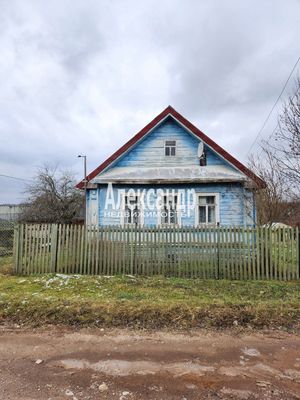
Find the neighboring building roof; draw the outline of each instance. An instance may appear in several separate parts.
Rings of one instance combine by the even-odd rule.
[[[284,223],[278,222],[274,222],[270,224],[265,224],[261,226],[266,227],[271,227],[273,229],[286,228],[290,228],[293,226],[289,225],[288,225]]]
[[[138,168],[132,167],[115,167],[97,176],[91,180],[91,183],[134,183],[137,179],[139,183],[172,183],[197,182],[201,183],[208,182],[241,182],[246,180],[245,175],[226,166],[207,166],[203,167],[199,166],[177,167],[142,167]]]
[[[220,146],[207,136],[183,116],[170,106],[168,106],[165,110],[156,117],[140,131],[119,149],[107,159],[86,177],[88,182],[90,181],[107,168],[115,161],[134,146],[137,142],[147,135],[151,130],[169,116],[171,116],[187,129],[200,139],[207,145],[220,155],[232,165],[256,183],[257,186],[261,188],[265,187],[265,182]],[[81,182],[77,184],[77,188],[84,188],[84,179]]]

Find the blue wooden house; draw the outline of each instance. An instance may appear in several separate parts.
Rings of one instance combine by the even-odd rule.
[[[86,222],[91,225],[95,225],[188,226],[211,226],[215,225],[234,226],[251,226],[255,224],[256,218],[254,191],[265,186],[264,182],[246,167],[207,136],[174,109],[170,105],[131,139],[76,186],[86,190]]]

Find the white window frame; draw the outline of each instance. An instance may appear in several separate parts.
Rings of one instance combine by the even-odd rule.
[[[202,193],[197,193],[197,200],[195,212],[195,226],[214,226],[220,223],[220,194],[218,193],[209,193],[200,192]],[[202,197],[209,197],[214,195],[215,199],[215,223],[207,223],[209,222],[203,223],[199,223],[199,198]]]
[[[164,156],[168,158],[170,157],[173,158],[171,157],[176,157],[177,155],[177,140],[175,139],[166,139],[164,142]],[[166,149],[167,147],[171,149],[171,148],[175,148],[175,155],[170,155],[172,154],[166,155]],[[170,141],[175,142],[175,145],[167,145],[167,142],[172,142]]]
[[[160,207],[158,207],[157,220],[157,226],[168,226],[172,227],[181,226],[181,211],[179,205],[179,194],[177,193],[169,193],[168,195],[164,194],[160,195],[160,202],[159,200]],[[173,223],[169,224],[162,222],[163,217],[162,216],[161,214],[164,208],[164,197],[167,196],[169,200],[170,199],[174,197],[177,197],[177,201],[176,205],[177,209],[176,211],[177,215],[177,223],[175,224]]]
[[[120,218],[121,226],[143,226],[144,224],[144,216],[141,198],[142,196],[139,194],[132,195],[134,194],[129,192],[122,194],[121,203]],[[125,202],[126,197],[137,197],[138,199],[139,208],[140,212],[140,224],[137,225],[133,223],[129,224],[125,223],[125,210],[126,200]]]

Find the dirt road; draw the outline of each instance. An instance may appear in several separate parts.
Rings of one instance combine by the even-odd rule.
[[[2,327],[0,333],[0,399],[28,399],[67,399],[71,400],[92,399],[132,400],[137,399],[181,399],[300,399],[300,337],[279,332],[243,334],[198,331],[192,334],[146,333],[126,331],[90,330],[73,331],[69,329],[50,328],[42,331],[27,331]]]

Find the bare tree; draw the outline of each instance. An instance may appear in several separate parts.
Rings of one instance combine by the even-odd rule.
[[[283,111],[279,118],[278,130],[275,135],[275,144],[272,146],[274,158],[276,158],[279,167],[296,192],[300,192],[300,78],[298,77],[295,83],[295,88],[293,94],[289,96],[283,107]]]
[[[24,205],[22,214],[20,220],[28,222],[53,223],[68,223],[78,216],[83,205],[83,198],[81,193],[75,187],[74,173],[67,170],[60,172],[56,169],[46,165],[39,170],[32,184],[28,185],[26,191],[28,198]]]
[[[275,222],[283,222],[291,224],[296,224],[299,219],[300,172],[300,77],[296,81],[294,91],[288,98],[284,105],[278,121],[278,128],[275,134],[275,140],[270,140],[262,142],[260,156],[250,157],[250,166],[266,183],[266,188],[256,192],[256,201],[258,216],[258,223],[263,224]]]
[[[287,181],[279,167],[277,159],[273,155],[272,151],[264,147],[260,158],[252,156],[250,160],[250,168],[265,181],[267,187],[255,191],[255,195],[257,211],[257,220],[258,224],[266,224],[285,220],[287,211],[283,204],[285,204],[289,198],[289,186],[287,185]]]

